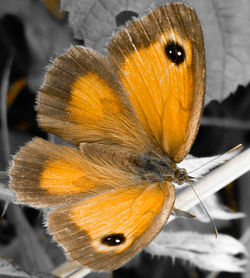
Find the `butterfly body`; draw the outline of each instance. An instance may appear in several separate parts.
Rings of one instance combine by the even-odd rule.
[[[79,146],[81,146],[81,151],[85,154],[90,157],[96,156],[97,153],[98,158],[103,160],[110,164],[115,165],[125,171],[133,173],[135,176],[135,178],[139,184],[144,183],[160,182],[164,181],[173,182],[178,184],[182,184],[185,182],[192,182],[192,177],[188,176],[185,169],[179,169],[175,162],[170,159],[166,154],[162,154],[150,152],[139,154],[132,151],[134,150],[130,150],[119,147],[96,143],[84,143]]]
[[[79,46],[72,47],[64,54],[56,58],[47,72],[37,100],[38,123],[46,130],[59,136],[75,146],[56,145],[39,138],[35,138],[24,146],[14,157],[10,171],[11,181],[9,187],[16,191],[18,202],[49,210],[46,221],[50,233],[63,246],[70,258],[77,261],[82,265],[98,270],[111,270],[119,267],[149,244],[160,231],[167,221],[175,203],[175,188],[173,183],[181,184],[192,180],[185,170],[178,167],[177,163],[183,160],[189,151],[196,137],[203,108],[205,85],[205,60],[202,30],[196,14],[193,9],[182,4],[172,4],[155,8],[147,15],[132,22],[112,38],[108,47],[108,59],[94,50]]]
[[[172,182],[179,184],[184,184],[182,183],[187,182],[192,181],[192,177],[188,176],[185,169],[179,169],[175,162],[171,161],[171,159],[165,155],[163,159],[163,156],[162,158],[157,156],[157,157],[151,154],[144,154],[139,157],[135,160],[139,163],[137,165],[138,169],[137,167],[138,174],[139,172],[142,177],[142,179],[144,179],[148,182],[159,182],[163,181]]]

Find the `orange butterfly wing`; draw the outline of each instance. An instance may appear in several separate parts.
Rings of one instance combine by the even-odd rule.
[[[136,183],[142,182],[134,172],[128,171],[122,165],[111,159],[107,161],[106,157],[102,158],[102,152],[105,150],[104,145],[99,152],[91,151],[87,153],[74,147],[56,145],[40,138],[35,138],[20,149],[14,158],[10,170],[11,181],[10,188],[16,191],[19,202],[28,203],[36,207],[43,207],[48,208],[67,203],[75,202],[80,199],[87,198],[100,192],[130,185],[136,186]],[[112,151],[112,148],[107,148],[108,152]],[[123,153],[127,153],[126,149]]]
[[[205,86],[205,63],[203,37],[199,21],[193,9],[180,4],[172,4],[156,8],[148,15],[132,22],[123,30],[113,37],[108,47],[109,59],[117,71],[123,85],[142,125],[154,144],[159,146],[176,162],[180,162],[190,150],[197,133],[202,112]]]
[[[145,134],[136,118],[133,110],[116,74],[105,57],[93,50],[77,46],[69,49],[64,55],[57,57],[45,76],[45,80],[38,97],[38,121],[41,127],[48,131],[53,133],[78,146],[81,142],[100,142],[110,144],[119,144],[138,151],[143,150],[148,144]]]
[[[175,199],[175,191],[174,186],[166,182],[158,184],[130,186],[111,190],[63,207],[51,212],[48,216],[48,224],[49,230],[57,241],[63,244],[71,258],[95,270],[107,270],[114,269],[120,266],[146,246],[158,233],[167,220],[172,210]]]

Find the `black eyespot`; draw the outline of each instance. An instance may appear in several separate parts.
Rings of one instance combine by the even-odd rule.
[[[118,233],[120,234],[111,234],[102,238],[101,243],[109,246],[114,246],[119,245],[125,242],[126,239],[122,233]]]
[[[173,41],[169,41],[165,47],[165,52],[168,58],[169,59],[174,63],[177,65],[181,64],[185,59],[185,51],[183,47],[179,44]]]

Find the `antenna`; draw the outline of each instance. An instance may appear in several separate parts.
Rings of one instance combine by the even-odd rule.
[[[219,155],[220,156],[217,156],[209,161],[202,165],[196,169],[192,171],[191,170],[188,174],[194,173],[196,171],[202,168],[213,161],[221,157],[226,154],[234,151],[239,149],[243,146],[242,144],[238,144],[238,145],[224,153]]]
[[[217,239],[218,236],[218,231],[214,222],[212,218],[209,214],[204,204],[201,199],[200,199],[198,194],[191,183],[189,181],[188,183],[189,185],[199,200],[202,207],[205,212],[209,218],[211,222],[213,228]]]
[[[216,237],[218,237],[218,231],[214,222],[212,218],[209,214],[204,204],[199,197],[198,193],[196,191],[193,186],[189,181],[188,183],[189,185],[197,197],[200,202],[201,205],[203,209],[209,218],[213,227]],[[240,149],[242,146],[242,144],[238,144],[238,145],[224,153],[218,156],[217,156],[211,160],[204,164],[198,168],[188,173],[188,174],[193,173],[208,164],[224,155],[230,152]]]

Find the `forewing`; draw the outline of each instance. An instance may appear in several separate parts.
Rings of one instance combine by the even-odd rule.
[[[193,9],[182,4],[172,4],[154,8],[150,14],[138,20],[133,21],[123,30],[113,37],[108,47],[109,59],[117,71],[123,85],[144,129],[154,143],[161,147],[174,161],[178,162],[182,160],[189,151],[194,140],[198,129],[203,106],[205,82],[205,65],[203,37],[199,21]]]
[[[110,144],[118,144],[135,149],[139,150],[146,146],[146,137],[132,109],[128,99],[124,91],[116,74],[105,57],[93,50],[78,46],[71,48],[63,55],[56,58],[46,74],[44,83],[40,90],[38,101],[38,121],[41,127],[48,131],[53,133],[78,146],[81,142],[100,142]]]

